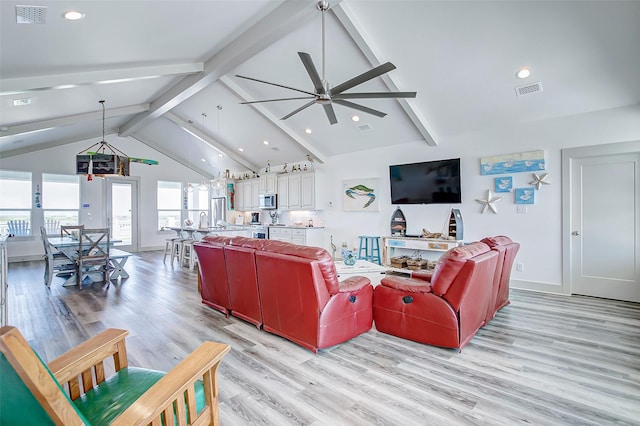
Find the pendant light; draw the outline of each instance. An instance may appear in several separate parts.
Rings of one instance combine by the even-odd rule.
[[[199,187],[200,191],[208,191],[209,187],[205,179],[204,180],[205,174],[204,164],[202,170],[202,174],[203,178],[201,182]],[[205,134],[206,133],[205,122],[206,117],[208,116],[203,111],[202,116],[202,130]],[[205,145],[204,140],[200,140],[202,141],[202,154],[203,156],[201,160],[204,162],[206,161],[205,149]]]
[[[219,153],[217,162],[218,174],[214,181],[214,185],[216,189],[222,189],[226,187],[226,179],[221,172],[220,165],[220,158],[222,155],[222,151],[220,148],[220,142],[222,137],[221,133],[220,120],[220,114],[222,110],[222,106],[217,104],[218,116],[217,114],[218,124],[218,133],[217,137],[218,143],[218,149]]]

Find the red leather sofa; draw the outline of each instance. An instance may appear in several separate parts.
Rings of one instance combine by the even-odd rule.
[[[438,262],[433,274],[416,274],[410,278],[392,276],[384,278],[374,291],[373,314],[376,327],[378,331],[419,342],[438,346],[462,349],[485,323],[488,309],[495,301],[493,286],[499,254],[480,241],[454,248],[443,255]]]
[[[319,349],[339,344],[367,331],[372,327],[373,318],[372,311],[373,288],[368,278],[356,276],[339,282],[333,261],[329,253],[321,248],[302,246],[285,242],[236,237],[208,236],[194,246],[199,259],[199,266],[203,303],[252,323],[266,331],[279,335],[315,352]],[[224,298],[224,283],[221,277],[226,277],[226,288],[229,296],[228,303]],[[224,261],[224,273],[220,261],[220,250]],[[221,297],[211,301],[211,294]],[[216,307],[225,307],[226,311]]]
[[[514,261],[520,247],[519,243],[512,241],[508,236],[495,236],[482,239],[481,242],[485,243],[493,250],[497,251],[499,255],[496,273],[494,279],[493,292],[495,296],[494,301],[488,308],[486,322],[490,321],[500,309],[509,304],[509,287],[510,277]]]

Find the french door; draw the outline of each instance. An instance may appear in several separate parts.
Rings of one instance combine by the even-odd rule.
[[[111,230],[111,239],[118,240],[122,241],[115,244],[119,249],[134,252],[138,251],[139,246],[138,237],[138,180],[134,178],[108,178],[106,181],[107,186],[106,195],[106,199],[107,222]]]

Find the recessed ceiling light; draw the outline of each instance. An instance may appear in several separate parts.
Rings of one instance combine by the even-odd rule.
[[[265,140],[262,142],[266,145],[269,145],[269,142]]]
[[[313,131],[309,128],[306,128],[304,131],[306,132],[304,133],[311,134],[312,132]]]
[[[245,150],[242,148],[238,148],[239,151],[242,152]]]
[[[360,117],[358,115],[354,115],[351,117],[352,121],[356,122],[360,121]]]
[[[531,75],[531,71],[527,68],[522,68],[518,70],[516,74],[516,77],[520,79],[524,79],[530,76]]]
[[[13,106],[23,106],[30,105],[31,103],[31,98],[21,98],[19,99],[13,99]]]
[[[220,153],[217,155],[221,158],[224,158],[224,155],[221,153]]]
[[[201,159],[202,162],[206,162],[206,159],[205,158],[201,158]]]
[[[66,11],[63,15],[64,19],[71,21],[82,20],[85,16],[85,14],[74,10]]]

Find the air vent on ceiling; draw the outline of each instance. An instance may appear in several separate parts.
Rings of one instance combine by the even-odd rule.
[[[16,17],[17,23],[22,24],[46,24],[46,18],[47,6],[38,6],[16,5]]]
[[[357,127],[360,131],[364,131],[371,130],[372,128],[370,124],[366,123],[365,124],[357,125]]]
[[[518,97],[531,94],[533,93],[540,92],[543,90],[541,82],[537,82],[535,83],[515,88]]]
[[[274,151],[280,151],[280,148],[278,147],[272,147],[271,150]]]

